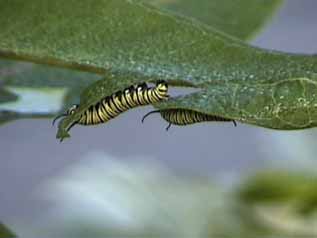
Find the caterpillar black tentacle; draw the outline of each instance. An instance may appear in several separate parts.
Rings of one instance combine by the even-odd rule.
[[[160,113],[164,120],[165,120],[170,123],[169,124],[166,129],[168,131],[172,124],[173,125],[183,126],[201,122],[213,121],[224,122],[233,122],[234,126],[238,126],[235,120],[222,117],[214,115],[210,115],[199,112],[193,110],[181,109],[165,109],[163,110],[158,110],[152,111],[146,114],[142,119],[142,123],[144,122],[145,118],[152,114],[156,113]]]
[[[160,110],[153,110],[155,111],[150,111],[150,112],[144,115],[141,121],[143,124],[144,122],[144,120],[150,115],[155,113],[159,113],[162,111]]]
[[[66,112],[65,114],[61,114],[55,117],[52,122],[52,126],[54,126],[56,121],[61,118],[64,117],[68,116],[67,115]]]
[[[151,104],[156,103],[168,99],[168,84],[164,81],[158,81],[154,87],[148,87],[146,83],[139,84],[136,87],[132,86],[123,90],[124,91],[119,91],[109,96],[107,96],[102,99],[96,104],[91,106],[85,111],[81,114],[80,118],[67,129],[68,132],[75,124],[88,125],[94,125],[106,122],[114,118],[120,114],[130,109],[134,108],[138,106],[142,106]],[[75,104],[66,111],[66,113],[59,115],[53,120],[53,125],[57,119],[74,114],[79,106]]]

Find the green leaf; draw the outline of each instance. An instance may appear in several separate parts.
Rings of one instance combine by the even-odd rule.
[[[90,82],[93,82],[99,78],[91,74],[81,74],[73,71],[50,68],[46,66],[12,62],[0,60],[0,102],[1,103],[7,100],[17,100],[17,96],[8,91],[3,87],[18,87],[22,85],[30,90],[29,95],[34,87],[38,92],[42,88],[62,88],[70,92],[63,99],[57,98],[56,101],[64,101],[64,105],[52,107],[47,107],[45,111],[38,112],[39,107],[45,107],[45,103],[41,105],[34,106],[33,110],[27,112],[18,110],[14,107],[9,108],[11,104],[3,106],[0,105],[1,114],[0,123],[13,119],[35,117],[49,117],[54,113],[63,110],[71,104],[79,101],[78,96],[81,90]],[[251,0],[227,1],[224,5],[221,0],[210,1],[202,0],[196,1],[194,7],[192,1],[184,0],[174,0],[170,1],[152,0],[148,2],[184,15],[192,17],[210,25],[220,29],[237,37],[241,37],[245,38],[254,33],[265,20],[269,17],[280,1],[281,0],[271,0],[267,1],[261,0]],[[22,1],[16,1],[11,7],[9,2],[3,1],[0,9],[7,9],[6,12],[13,21],[9,25],[4,13],[2,16],[1,27],[3,35],[10,31],[15,32],[19,32],[22,34],[14,34],[13,37],[21,38],[28,37],[33,28],[32,24],[37,25],[39,18],[43,17],[46,24],[42,24],[33,34],[39,31],[36,37],[41,38],[41,30],[45,35],[47,29],[53,30],[60,28],[63,34],[63,22],[53,21],[59,17],[54,15],[54,11],[49,14],[47,20],[45,13],[40,16],[36,13],[32,15]],[[79,19],[68,19],[68,14],[59,13],[64,16],[64,21],[70,21],[69,29],[78,28],[81,24]],[[32,11],[36,12],[32,5],[39,8],[45,8],[45,3],[38,4],[35,0],[33,4],[28,4]],[[11,55],[11,57],[33,61],[33,54],[26,58],[22,55]],[[57,62],[46,62],[41,59],[34,60],[39,63],[60,64],[64,64],[60,58]],[[75,4],[67,3],[65,11],[73,10],[74,7],[80,8]],[[95,17],[93,8],[88,8],[87,13],[91,18]],[[23,14],[28,16],[29,20],[25,29],[24,25]],[[96,1],[96,8],[101,7],[106,3],[102,1]],[[92,29],[103,28],[104,25],[100,25],[98,23],[91,26]],[[21,108],[27,107],[26,103],[21,98],[19,101]],[[54,33],[54,39],[56,37],[68,41],[67,37],[63,39],[63,35]],[[45,98],[36,101],[41,102],[52,101],[51,97]],[[35,42],[29,41],[25,47],[32,46]],[[48,45],[56,46],[53,39]],[[14,12],[20,16],[19,19],[14,17]],[[42,58],[47,58],[44,48],[44,54]],[[18,14],[13,8],[20,9]],[[256,17],[253,9],[257,9]],[[58,8],[58,3],[53,6]],[[128,37],[123,38],[133,40]],[[5,83],[1,85],[1,80]],[[29,31],[23,31],[27,28]],[[8,52],[2,53],[6,55]],[[25,37],[23,32],[26,32]],[[22,21],[20,25],[19,20]],[[19,45],[17,49],[19,52]],[[59,52],[63,55],[62,51]]]
[[[259,173],[249,179],[242,187],[239,192],[239,196],[243,202],[250,205],[252,204],[271,203],[271,204],[278,203],[291,203],[296,205],[297,211],[301,214],[308,214],[317,211],[317,177],[310,173],[305,172],[283,171],[276,170],[274,171],[267,171]]]
[[[211,38],[215,40],[214,44],[218,46],[222,34],[196,22],[178,17],[169,15],[138,1],[110,0],[76,1],[69,1],[65,2],[60,0],[52,2],[48,1],[32,0],[32,4],[26,4],[21,0],[2,1],[0,5],[2,12],[0,19],[1,30],[0,54],[6,57],[81,69],[102,74],[107,71],[118,73],[133,73],[140,75],[159,77],[170,75],[173,79],[189,63],[194,63],[188,57],[195,52],[196,47],[204,48],[204,42]],[[202,57],[198,51],[194,58]]]
[[[200,0],[196,1],[190,0],[147,0],[151,3],[159,7],[162,7],[174,12],[193,18],[197,20],[238,38],[243,40],[251,38],[263,25],[267,19],[271,16],[282,2],[281,0],[228,0],[224,1],[220,0]]]
[[[134,83],[164,79],[172,85],[185,85],[203,89],[200,92],[156,105],[161,109],[172,108],[181,108],[193,110],[270,128],[283,129],[297,129],[315,126],[316,100],[315,89],[317,70],[317,57],[309,55],[298,55],[269,51],[249,46],[244,43],[198,23],[174,16],[163,14],[142,4],[130,4],[124,8],[118,8],[124,1],[111,2],[102,10],[109,11],[109,17],[115,22],[119,21],[123,25],[128,24],[125,20],[132,16],[142,17],[142,22],[132,22],[126,31],[117,27],[110,26],[107,32],[108,37],[104,37],[102,32],[98,32],[98,38],[110,39],[109,35],[121,39],[129,37],[133,39],[133,44],[124,44],[119,48],[117,41],[108,41],[103,52],[97,58],[89,60],[91,69],[101,63],[98,59],[102,58],[103,67],[112,72],[111,76],[107,76],[104,83],[105,91],[98,91],[99,85],[90,87],[87,91],[93,92],[81,98],[82,105],[78,113],[64,120],[60,127],[59,138],[67,135],[65,128],[77,121],[82,112],[105,96],[109,95]],[[78,41],[78,49],[85,51],[84,55],[93,57],[93,49],[81,47],[84,42]],[[149,34],[145,40],[140,41],[137,36]],[[125,16],[124,20],[120,20],[120,14]],[[114,15],[111,9],[118,9]],[[71,53],[65,55],[72,57]]]
[[[275,234],[289,234],[301,236],[316,236],[316,225],[317,203],[317,178],[315,174],[310,172],[299,170],[294,171],[284,170],[276,170],[272,171],[265,171],[257,173],[255,176],[251,176],[240,188],[237,194],[240,201],[240,208],[249,217],[253,217],[253,220],[260,224],[264,225],[269,228],[275,230]]]
[[[9,238],[16,237],[8,228],[1,223],[0,224],[0,238]]]
[[[16,101],[18,98],[15,94],[11,93],[7,90],[3,88],[0,88],[0,101],[1,103],[5,102]]]
[[[138,1],[108,0],[80,1],[54,2],[34,0],[31,5],[19,0],[0,2],[0,8],[4,10],[0,18],[0,25],[4,27],[0,34],[0,55],[8,57],[80,69],[103,74],[107,72],[115,82],[121,77],[120,85],[127,86],[131,81],[123,78],[132,78],[134,83],[153,81],[163,79],[175,86],[185,85],[200,88],[202,92],[159,105],[160,108],[181,108],[194,110],[271,128],[284,129],[297,129],[315,126],[314,118],[316,101],[314,91],[317,69],[317,56],[295,55],[268,51],[249,46],[212,28],[195,21],[163,12]],[[100,98],[101,94],[94,94],[94,98],[81,98],[86,108]],[[119,90],[118,83],[111,87],[109,75],[105,84],[110,88]],[[15,23],[13,32],[10,23],[14,19]],[[69,123],[75,122],[69,119]],[[29,28],[33,25],[38,27]]]
[[[252,80],[253,73],[249,75],[250,79],[234,80],[226,80],[223,82],[219,81],[209,85],[201,92],[192,94],[188,96],[183,96],[156,106],[160,109],[177,108],[192,109],[203,113],[220,116],[226,118],[230,118],[238,121],[268,128],[288,130],[309,128],[317,126],[317,110],[316,83],[317,62],[315,57],[295,56],[292,60],[286,60],[288,67],[292,67],[291,65],[300,69],[297,73],[294,69],[281,68],[280,70],[272,64],[272,70],[262,71],[263,75],[258,74],[259,78]],[[300,77],[300,73],[307,76]],[[316,63],[310,63],[310,61],[316,61]],[[267,80],[266,77],[273,80]]]

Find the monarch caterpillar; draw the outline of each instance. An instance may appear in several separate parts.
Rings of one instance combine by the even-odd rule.
[[[238,125],[234,122],[236,121],[231,119],[220,117],[221,116],[210,115],[198,112],[193,110],[183,109],[165,109],[163,110],[158,110],[152,111],[146,114],[142,119],[142,123],[144,122],[145,118],[154,113],[160,113],[161,115],[169,124],[166,129],[168,131],[172,124],[174,125],[183,126],[201,122],[212,121],[233,122],[234,126]]]
[[[123,90],[124,91],[119,91],[111,95],[104,98],[94,105],[90,106],[87,110],[82,113],[79,119],[67,128],[68,132],[75,124],[88,125],[93,125],[103,123],[108,121],[114,118],[123,112],[135,107],[140,106],[156,103],[160,101],[165,100],[169,97],[168,92],[168,86],[166,82],[162,81],[158,81],[154,87],[148,87],[146,83],[141,84],[136,86],[132,86]],[[59,115],[53,120],[53,126],[57,119],[71,115],[75,113],[79,106],[80,105],[75,104],[68,109],[65,114]]]

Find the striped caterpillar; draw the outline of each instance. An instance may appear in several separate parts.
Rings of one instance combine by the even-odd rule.
[[[163,110],[158,110],[152,111],[146,114],[142,119],[142,123],[144,122],[145,118],[154,113],[160,113],[164,120],[165,118],[165,120],[170,123],[166,129],[167,130],[171,127],[172,123],[174,125],[183,126],[201,122],[214,121],[229,122],[233,122],[234,126],[236,126],[236,124],[235,120],[230,119],[221,117],[220,116],[210,115],[198,112],[193,110],[183,109],[165,109]]]
[[[68,127],[66,130],[69,131],[73,126],[77,124],[86,125],[93,125],[97,124],[104,123],[116,117],[120,114],[130,109],[138,106],[142,106],[151,104],[156,103],[168,99],[168,86],[166,82],[162,81],[158,81],[154,87],[148,87],[146,83],[141,84],[136,86],[132,86],[121,91],[116,92],[110,96],[107,96],[94,105],[91,106],[85,111],[81,114],[79,119]],[[79,105],[75,104],[68,109],[65,114],[58,115],[53,121],[53,125],[57,119],[68,116],[74,114],[79,107]]]

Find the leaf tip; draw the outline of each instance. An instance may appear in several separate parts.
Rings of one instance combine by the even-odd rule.
[[[57,134],[56,135],[56,139],[59,139],[61,143],[64,139],[69,138],[70,138],[69,130],[67,125],[69,124],[68,120],[65,120],[68,118],[65,118],[63,119],[59,122]]]
[[[59,139],[61,143],[64,139],[69,138],[70,138],[70,134],[65,130],[63,128],[59,128],[57,133],[56,135],[56,139]]]

